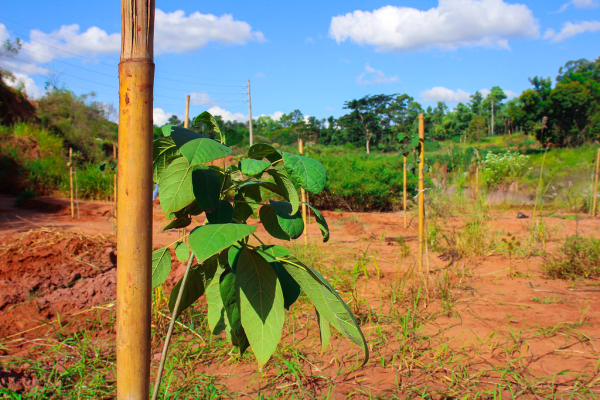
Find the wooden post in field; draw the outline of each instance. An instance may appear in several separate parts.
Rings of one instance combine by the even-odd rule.
[[[73,220],[74,218],[74,197],[73,178],[73,174],[72,153],[72,149],[70,146],[69,151],[69,167],[70,187],[70,192],[71,210],[71,214]]]
[[[307,198],[306,193],[304,188],[301,188],[302,213],[302,217],[305,228],[304,233],[304,244],[308,246],[308,236],[307,213],[306,200]],[[300,155],[303,155],[303,141],[300,137],[298,143],[299,151]]]
[[[117,175],[116,171],[113,171],[113,182],[114,202],[114,214],[113,214],[116,220],[117,217],[117,202],[118,198],[117,181]],[[117,156],[116,144],[114,142],[113,145],[113,157],[116,165],[118,159]]]
[[[406,214],[407,206],[407,169],[406,171],[407,158],[405,154],[403,157],[403,200],[404,222],[404,227],[406,230],[407,226],[407,212]]]
[[[153,102],[154,66],[153,59],[155,0],[121,0],[121,55],[118,69],[119,73],[118,196],[117,244],[118,248],[117,256],[116,337],[116,361],[117,400],[149,399],[151,320],[151,265],[152,243],[152,170]]]
[[[424,214],[425,210],[424,205],[424,175],[423,171],[424,165],[424,143],[425,139],[424,128],[424,116],[421,112],[418,116],[418,128],[420,148],[419,155],[419,161],[418,190],[419,219],[418,232],[418,266],[421,273],[423,272],[424,248]]]
[[[184,128],[189,128],[189,113],[190,99],[190,95],[187,95],[186,98],[185,118],[184,123]]]
[[[597,198],[598,183],[600,170],[600,147],[598,150],[597,160],[596,162],[595,181],[594,189],[593,196],[594,194],[593,201],[592,214],[595,218],[596,214]]]
[[[249,113],[249,143],[251,147],[253,144],[253,133],[252,116],[251,95],[250,80],[248,80],[248,86],[247,84],[248,92]]]

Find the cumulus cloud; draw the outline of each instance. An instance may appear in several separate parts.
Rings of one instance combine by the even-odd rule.
[[[213,41],[226,45],[245,44],[251,41],[266,41],[261,31],[253,31],[251,26],[247,22],[234,20],[232,15],[226,14],[219,17],[211,14],[203,14],[196,12],[186,16],[184,11],[178,10],[168,14],[156,8],[155,39],[155,54],[172,53],[187,53],[197,50],[206,46],[208,42]]]
[[[367,63],[365,69],[363,73],[357,77],[357,83],[362,85],[371,84],[389,83],[398,81],[398,78],[396,76],[388,77],[381,71],[373,68]]]
[[[238,112],[236,113],[226,110],[218,106],[213,106],[207,110],[210,114],[215,115],[219,115],[225,121],[230,121],[247,122],[249,118],[248,116]]]
[[[487,46],[509,48],[508,40],[515,38],[535,38],[539,36],[539,25],[531,10],[526,5],[506,3],[502,0],[438,0],[438,7],[423,11],[408,7],[385,6],[371,12],[359,10],[332,18],[329,32],[330,36],[339,43],[350,40],[358,44],[375,46],[378,51],[389,51],[398,52],[431,48],[454,49],[464,46]]]
[[[561,42],[567,39],[582,33],[589,32],[595,32],[600,30],[600,21],[584,21],[575,23],[570,22],[566,22],[558,33],[552,29],[547,29],[544,35],[544,39],[548,39],[553,42]]]
[[[217,103],[215,100],[211,99],[208,93],[204,92],[192,92],[190,95],[190,100],[192,104],[197,106],[202,105],[212,105]]]
[[[41,97],[44,93],[44,89],[36,85],[34,81],[31,77],[27,75],[22,73],[14,72],[13,74],[15,78],[14,80],[3,77],[6,84],[11,87],[16,88],[25,92],[29,98],[33,99],[37,99]]]
[[[158,126],[161,126],[167,123],[169,119],[175,113],[169,113],[165,112],[162,108],[154,108],[153,111],[153,123]]]
[[[272,119],[277,121],[278,120],[284,115],[284,113],[280,111],[277,111],[270,115],[269,115]]]
[[[421,96],[424,101],[447,102],[457,102],[468,102],[470,99],[470,93],[467,92],[461,89],[454,91],[445,87],[437,86],[422,92]]]
[[[593,8],[600,6],[598,0],[573,0],[562,5],[560,9],[556,12],[560,13],[563,12],[571,5],[572,5],[576,8],[582,8],[586,9]]]

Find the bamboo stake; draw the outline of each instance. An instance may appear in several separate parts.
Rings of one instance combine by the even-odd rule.
[[[407,173],[406,168],[407,158],[405,154],[403,157],[403,199],[404,221],[404,227],[406,230],[407,226],[407,212],[406,214],[407,206]]]
[[[301,188],[302,213],[302,217],[305,228],[304,235],[304,244],[308,246],[308,233],[307,216],[306,197],[306,193],[304,188]],[[303,155],[303,141],[300,137],[298,141],[298,146],[300,155]]]
[[[424,176],[423,172],[424,164],[424,143],[425,139],[424,134],[424,117],[421,112],[418,116],[419,142],[420,143],[419,160],[418,194],[419,214],[418,239],[418,263],[419,271],[423,274],[424,246]]]
[[[117,258],[117,327],[116,331],[117,385],[117,400],[148,399],[150,383],[151,295],[152,211],[152,158],[154,66],[153,57],[155,0],[121,0],[121,54],[119,66],[119,124],[118,147],[120,151],[118,162],[118,201],[117,240],[118,247]]]
[[[593,208],[592,206],[593,212],[593,216],[595,217],[596,216],[597,196],[598,184],[600,169],[600,149],[599,147],[598,152],[596,164],[595,183],[594,187]]]
[[[117,181],[117,176],[116,171],[113,171],[113,182],[114,202],[114,215],[113,213],[115,220],[117,217],[117,205],[118,193],[117,186],[118,188]],[[113,143],[113,156],[116,164],[117,160],[117,154],[116,145],[117,144]]]
[[[185,118],[184,123],[184,128],[189,128],[189,113],[190,99],[190,95],[187,95],[186,98]]]
[[[73,220],[74,218],[74,198],[73,179],[73,175],[72,154],[72,149],[70,146],[69,151],[69,166],[70,186],[70,190],[71,210],[71,214]]]

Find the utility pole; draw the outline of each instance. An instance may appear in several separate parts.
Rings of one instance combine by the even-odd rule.
[[[153,134],[154,40],[155,0],[121,0],[121,54],[118,68],[119,74],[118,176],[117,263],[116,325],[116,375],[118,400],[148,399],[150,384],[151,315],[152,293],[151,289],[152,219],[152,161],[153,157],[152,140]]]
[[[251,95],[250,80],[248,80],[248,86],[247,84],[248,92],[249,113],[249,143],[251,147],[253,144],[253,137],[252,116]]]
[[[186,98],[185,118],[184,123],[184,128],[189,128],[189,111],[190,99],[190,95],[187,95]]]

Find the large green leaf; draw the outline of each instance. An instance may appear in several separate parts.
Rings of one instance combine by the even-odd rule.
[[[219,268],[213,279],[207,287],[205,291],[206,295],[206,299],[208,307],[207,318],[210,330],[214,335],[218,335],[225,329],[226,323],[226,319],[225,312],[220,292],[219,278],[224,271],[224,269]]]
[[[322,233],[323,237],[323,242],[327,242],[329,240],[330,234],[329,228],[327,223],[325,219],[321,213],[315,208],[307,203],[305,203],[315,214],[315,218],[318,225]]]
[[[182,154],[188,161],[190,165],[204,164],[213,160],[225,157],[231,154],[231,149],[214,140],[193,131],[180,127],[174,127],[171,136]]]
[[[198,261],[201,262],[218,253],[253,233],[258,228],[255,226],[251,226],[243,224],[231,224],[211,224],[198,227],[193,230],[189,236],[189,243]]]
[[[236,274],[230,272],[222,275],[220,279],[220,291],[229,326],[231,329],[232,338],[232,342],[237,344],[242,355],[245,351],[249,346],[249,342],[242,326],[240,311],[240,302],[238,301],[239,291],[236,285]]]
[[[295,214],[291,215],[292,207],[289,202],[284,202],[269,200],[270,204],[273,208],[276,214],[279,225],[292,239],[296,239],[301,236],[304,229],[304,225],[300,211],[297,211]]]
[[[249,159],[244,159],[239,162],[239,168],[244,175],[253,176],[260,174],[272,164],[268,161],[264,160],[259,160],[248,158]]]
[[[286,249],[280,246],[266,246],[261,248],[260,254],[265,255],[268,261],[280,261],[285,268],[306,294],[319,312],[320,316],[324,318],[341,333],[363,349],[365,356],[363,364],[367,362],[369,357],[369,353],[367,344],[363,334],[354,316],[345,303],[324,277],[316,271],[298,260]]]
[[[220,192],[222,184],[217,175],[209,168],[202,166],[196,166],[192,173],[192,178],[193,194],[199,206],[206,210],[216,209],[219,205]]]
[[[299,208],[300,201],[296,187],[294,185],[288,176],[282,171],[275,169],[271,169],[266,172],[274,178],[275,182],[280,188],[284,190],[286,194],[284,197],[291,203],[292,207],[291,214],[295,214]]]
[[[217,271],[218,266],[216,261],[216,257],[211,257],[202,264],[200,265],[197,264],[191,267],[179,307],[178,316],[186,309],[192,305],[205,293],[206,289],[210,284],[214,278]],[[168,306],[172,315],[173,313],[175,304],[182,283],[182,279],[180,279],[173,288],[170,295]]]
[[[278,150],[269,144],[263,143],[257,143],[250,147],[248,151],[248,157],[254,159],[261,160],[266,157],[272,164],[282,158]]]
[[[222,140],[222,143],[229,147],[236,145],[242,142],[243,138],[243,135],[237,131],[233,129],[227,129],[222,136],[223,140],[224,138],[224,143]]]
[[[192,221],[191,218],[187,217],[179,217],[170,222],[168,225],[163,228],[163,232],[164,231],[171,229],[180,229],[186,227],[190,225]]]
[[[160,202],[164,214],[168,216],[172,213],[180,210],[189,205],[194,199],[194,195],[192,189],[192,168],[190,168],[185,158],[179,157],[172,162],[163,173],[159,182]]]
[[[211,129],[215,132],[221,135],[221,131],[217,122],[214,118],[208,111],[204,111],[194,119],[193,124],[195,125],[200,122],[204,123]]]
[[[183,242],[180,241],[175,244],[175,254],[178,261],[183,262],[187,261],[190,255],[189,245],[188,247],[187,243]]]
[[[234,272],[236,271],[237,265],[236,265],[239,254],[242,248],[241,246],[237,245],[232,245],[228,250],[228,263]]]
[[[254,208],[249,205],[243,193],[241,192],[237,192],[234,198],[234,217],[237,221],[241,222],[245,222],[254,212]]]
[[[277,215],[275,211],[271,205],[265,205],[260,208],[259,214],[260,220],[264,227],[267,232],[272,236],[278,239],[290,241],[290,236],[283,230],[279,224]]]
[[[211,213],[206,213],[206,216],[210,224],[221,224],[228,223],[232,222],[232,219],[234,215],[234,210],[232,204],[225,200],[220,200],[216,209]]]
[[[161,249],[153,251],[152,256],[152,288],[156,287],[163,284],[166,280],[170,272],[171,268],[171,254],[168,247],[166,247]]]
[[[175,125],[169,124],[162,126],[161,130],[163,134],[163,136],[168,137],[170,137],[172,129]]]
[[[331,337],[330,324],[326,319],[322,317],[318,311],[319,310],[315,310],[317,315],[318,322],[320,330],[320,334],[321,344],[322,351],[324,351],[328,345]]]
[[[160,183],[160,177],[167,168],[169,164],[173,160],[173,156],[180,154],[172,139],[168,138],[160,138],[153,141],[153,182]]]
[[[256,252],[243,248],[240,253],[237,263],[236,284],[239,289],[241,316],[242,323],[259,365],[264,365],[272,355],[281,338],[284,319],[284,301],[281,286],[276,273],[266,260]]]
[[[281,285],[284,299],[284,307],[289,310],[289,309],[296,301],[301,293],[301,289],[297,282],[294,280],[281,263],[277,262],[270,262],[270,264],[276,272]]]
[[[288,173],[292,181],[297,185],[301,186],[309,192],[316,194],[322,191],[326,182],[326,171],[322,164],[318,161],[307,157],[292,154],[286,152],[282,152],[283,160],[286,172]]]

